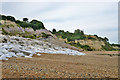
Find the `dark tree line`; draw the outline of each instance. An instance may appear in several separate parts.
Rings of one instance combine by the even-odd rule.
[[[3,20],[9,20],[16,23],[22,27],[25,28],[30,27],[34,29],[34,30],[41,29],[45,29],[44,25],[41,21],[35,20],[30,21],[29,23],[28,18],[23,18],[23,21],[17,20],[13,17],[11,16],[0,15],[0,19]]]
[[[9,20],[13,22],[15,22],[16,21],[14,17],[10,16],[0,15],[1,19],[4,20]]]
[[[107,42],[109,41],[107,37],[101,38],[103,37],[99,37],[96,35],[86,35],[88,36],[85,35],[83,30],[78,29],[73,32],[75,33],[72,33],[68,31],[64,32],[66,31],[62,30],[56,31],[56,29],[54,29],[53,28],[52,33],[59,37],[61,36],[64,40],[66,37],[68,41],[82,40],[88,39],[95,40],[97,39],[100,40]],[[93,36],[97,37],[95,38],[91,36]]]
[[[66,31],[62,30],[56,31],[56,29],[54,29],[53,28],[52,33],[59,37],[60,35],[63,39],[67,38],[68,41],[72,41],[81,39],[85,39],[85,36],[83,31],[78,29],[73,32],[75,33],[72,33],[68,31],[64,32]]]

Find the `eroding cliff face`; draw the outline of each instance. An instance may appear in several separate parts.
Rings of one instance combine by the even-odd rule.
[[[55,38],[57,37],[55,36],[50,32],[46,29],[42,29],[34,31],[32,28],[24,28],[13,22],[7,21],[2,21],[4,20],[0,21],[0,22],[2,25],[2,34],[6,35],[17,36],[25,37],[34,38],[40,38],[43,36],[40,34],[45,33],[47,35],[49,35]]]
[[[12,36],[0,35],[0,60],[8,60],[8,58],[13,57],[22,57],[33,58],[31,57],[35,54],[40,55],[40,53],[44,53],[55,54],[60,54],[75,55],[85,55],[85,54],[78,51],[73,50],[66,48],[61,47],[57,45],[49,43],[50,42],[46,42],[34,39],[20,37]]]
[[[1,20],[0,22],[2,25],[2,34],[7,35],[13,36],[17,36],[27,38],[35,39],[49,42],[49,43],[61,46],[62,47],[66,47],[70,49],[81,51],[83,51],[75,47],[65,43],[64,41],[57,38],[56,36],[46,29],[42,29],[34,31],[32,28],[23,28],[16,24],[16,23],[6,20],[7,21]]]

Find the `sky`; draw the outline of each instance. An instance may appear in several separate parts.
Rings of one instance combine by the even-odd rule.
[[[26,17],[31,21],[32,19],[36,19],[41,21],[43,22],[45,27],[49,30],[52,30],[54,27],[58,32],[58,30],[62,30],[67,31],[74,32],[75,29],[79,29],[84,31],[85,34],[89,34],[93,35],[96,34],[99,36],[104,37],[108,37],[110,43],[118,43],[118,3],[116,2],[2,2],[2,4],[0,3],[2,9],[0,12],[0,14],[9,15],[13,16],[17,19],[21,20]]]

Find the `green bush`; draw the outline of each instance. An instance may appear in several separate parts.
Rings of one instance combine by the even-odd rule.
[[[72,33],[68,31],[65,32],[64,30],[60,30],[57,32],[55,32],[55,35],[59,37],[61,36],[63,39],[66,39],[67,37],[68,41],[80,40],[81,38],[82,40],[86,39],[86,38],[83,31],[82,31],[78,29],[77,30],[76,29],[74,33]]]
[[[69,44],[78,48],[82,48],[84,50],[89,51],[93,51],[95,49],[93,49],[88,45],[82,45],[78,42],[79,43],[72,42],[70,43]]]
[[[21,27],[26,28],[30,27],[34,29],[34,30],[41,29],[45,29],[45,28],[42,22],[35,20],[30,21],[32,22],[26,22],[17,20],[16,23],[20,25]]]
[[[2,34],[6,35],[10,34],[4,30],[4,28],[2,28]]]
[[[31,23],[32,27],[34,30],[41,29],[45,29],[44,25],[41,21],[35,20],[33,20],[29,23]]]
[[[116,46],[120,48],[120,44],[111,44],[111,46]]]
[[[9,20],[13,22],[17,21],[16,20],[14,17],[10,16],[0,15],[0,20]]]
[[[111,51],[115,49],[111,46],[112,45],[107,42],[105,42],[105,46],[102,45],[102,49],[107,51]]]
[[[96,40],[95,38],[91,37],[91,36],[90,34],[87,38],[87,39]]]
[[[2,28],[2,24],[0,22],[0,28]]]
[[[52,35],[48,34],[42,33],[42,37],[47,38]]]
[[[81,48],[88,51],[93,51],[93,49],[88,45],[82,45]]]
[[[56,33],[56,29],[53,29],[52,32],[54,35]]]
[[[33,35],[22,35],[22,37],[27,38],[35,39],[37,38]]]

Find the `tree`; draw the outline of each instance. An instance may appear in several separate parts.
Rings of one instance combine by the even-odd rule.
[[[80,32],[80,30],[78,29],[74,31],[75,34],[79,34]]]
[[[97,38],[99,37],[95,34],[93,35]]]
[[[57,32],[64,33],[64,30],[60,30]]]
[[[0,18],[2,18],[2,20],[6,20],[8,18],[4,15],[0,15]]]
[[[30,23],[34,26],[33,27],[34,30],[39,29],[45,29],[44,24],[40,21],[36,20],[32,20]]]
[[[17,21],[15,19],[15,18],[11,16],[7,16],[7,18],[6,16],[7,20],[9,20],[13,22]]]
[[[53,29],[52,32],[54,35],[56,33],[56,29]]]
[[[23,18],[24,23],[25,22],[28,22],[28,18]]]
[[[105,41],[109,41],[109,40],[106,36],[105,39],[104,37]]]
[[[77,35],[84,35],[84,32],[82,30],[78,29],[74,31],[74,34]]]
[[[84,35],[84,31],[81,30],[81,35]]]

